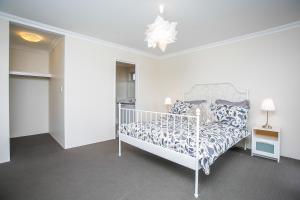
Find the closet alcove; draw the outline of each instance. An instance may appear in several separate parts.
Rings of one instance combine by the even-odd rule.
[[[10,87],[9,91],[10,105],[10,137],[13,138],[39,134],[49,134],[59,143],[64,146],[64,82],[64,36],[43,30],[27,26],[20,24],[10,23],[10,50],[9,54],[10,66]]]

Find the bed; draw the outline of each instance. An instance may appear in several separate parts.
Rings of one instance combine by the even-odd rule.
[[[210,172],[210,167],[215,161],[220,156],[233,146],[244,139],[244,148],[246,148],[246,138],[250,135],[247,126],[237,126],[231,123],[224,123],[220,120],[205,124],[200,122],[201,113],[198,107],[194,115],[188,114],[182,114],[166,113],[124,108],[119,103],[119,156],[121,156],[121,141],[141,149],[184,166],[189,168],[195,171],[195,188],[194,197],[198,198],[198,178],[199,170],[202,169],[207,176]],[[191,90],[184,94],[184,100],[189,102],[203,100],[212,105],[219,99],[236,102],[248,100],[248,90],[239,90],[230,83],[216,83],[214,84],[198,84],[193,86]]]

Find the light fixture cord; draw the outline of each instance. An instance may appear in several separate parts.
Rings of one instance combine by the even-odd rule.
[[[164,13],[164,5],[162,3],[159,7],[159,11],[161,15]]]

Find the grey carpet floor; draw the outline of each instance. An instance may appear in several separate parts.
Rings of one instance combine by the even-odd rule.
[[[117,144],[115,140],[85,146],[67,150],[64,150],[47,134],[12,139],[11,144],[11,162],[0,165],[0,200],[145,200],[172,200],[193,200],[194,184],[194,175],[193,171],[127,145],[123,145],[123,154],[120,159],[117,155]],[[200,172],[200,200],[280,200],[293,200],[300,199],[300,161],[283,158],[279,164],[271,160],[250,156],[250,152],[235,148],[230,150],[218,159],[211,169],[211,175],[207,176]]]

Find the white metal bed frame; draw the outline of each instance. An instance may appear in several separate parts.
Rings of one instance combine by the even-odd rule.
[[[119,156],[121,156],[121,142],[124,142],[153,154],[189,168],[195,171],[195,190],[194,194],[195,198],[198,198],[198,174],[200,169],[199,164],[199,143],[200,121],[200,112],[199,108],[196,112],[196,116],[191,116],[167,113],[148,111],[134,109],[122,108],[120,103],[119,106]],[[180,117],[180,127],[182,132],[182,120],[187,118],[188,127],[191,120],[196,120],[196,155],[195,157],[185,154],[141,140],[127,135],[120,132],[121,124],[129,124],[135,122],[145,122],[147,121],[156,124],[160,121],[161,127],[162,125],[163,116],[167,118],[166,132],[168,138],[169,130],[169,120],[168,120],[170,116],[173,116],[173,122],[175,127],[175,117],[179,119]],[[211,84],[198,84],[193,86],[191,90],[186,93],[184,99],[187,100],[206,100],[211,103],[217,99],[223,99],[231,101],[240,101],[248,99],[248,91],[246,90],[242,91],[237,89],[232,83],[215,83]],[[246,149],[246,141],[244,144]],[[163,131],[162,126],[161,129]]]

